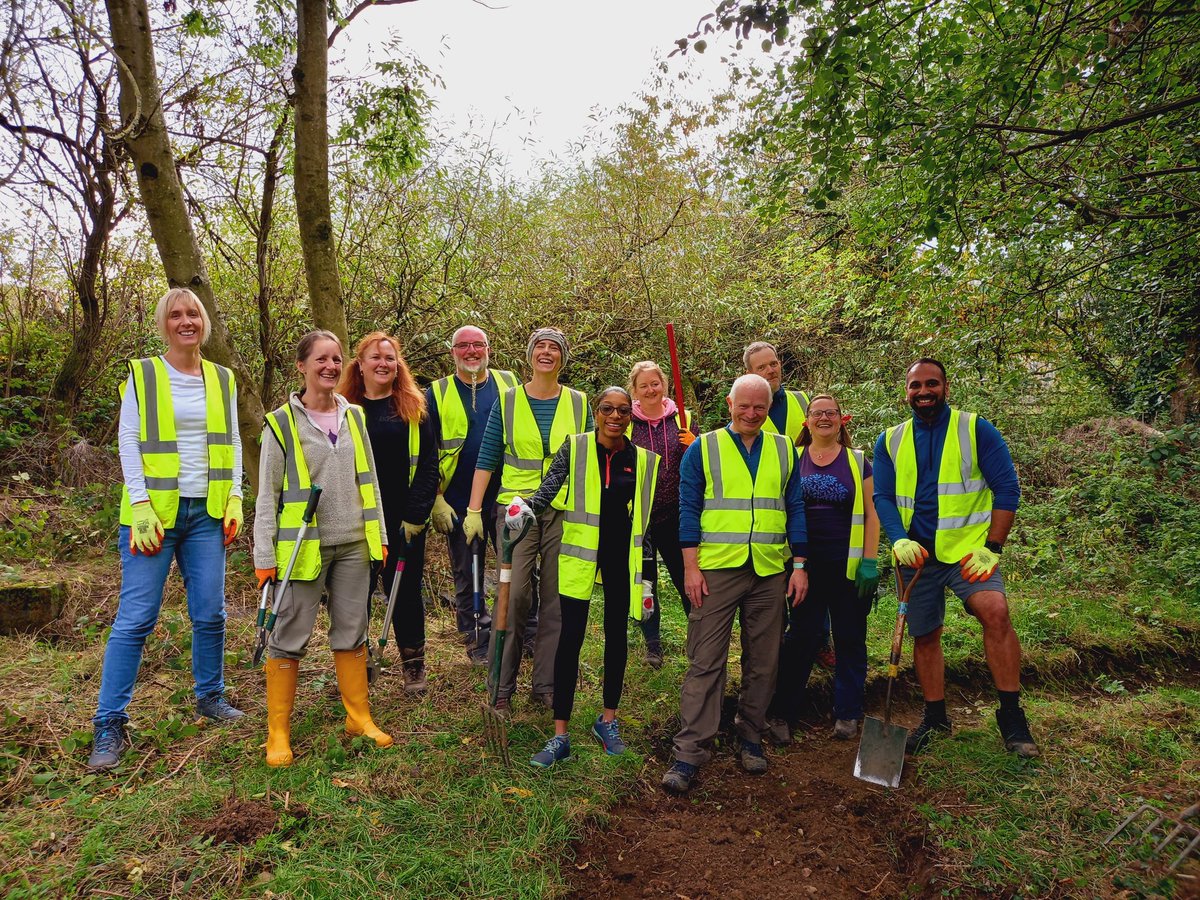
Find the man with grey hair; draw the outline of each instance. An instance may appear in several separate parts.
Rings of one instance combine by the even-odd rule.
[[[712,757],[703,745],[718,733],[733,620],[740,613],[742,642],[742,677],[736,726],[741,739],[740,764],[750,774],[763,774],[768,768],[761,741],[767,730],[766,713],[775,685],[783,623],[781,595],[796,603],[803,602],[808,586],[805,564],[807,548],[803,500],[796,447],[786,436],[764,431],[772,396],[770,384],[758,374],[746,374],[735,380],[727,400],[731,420],[726,427],[702,435],[686,450],[680,465],[680,544],[683,549],[685,590],[691,605],[687,645],[689,665],[681,691],[681,727],[674,740],[674,763],[662,778],[662,787],[670,793],[685,794],[700,767]]]
[[[762,429],[787,435],[794,445],[798,440],[807,413],[810,397],[808,392],[801,390],[789,390],[782,386],[782,368],[775,346],[765,341],[756,341],[746,346],[743,355],[745,373],[761,375],[769,384],[772,394],[772,400],[768,418]]]
[[[427,391],[427,406],[433,428],[439,437],[439,487],[431,518],[434,529],[447,537],[448,551],[455,584],[457,628],[465,643],[468,657],[473,664],[486,666],[490,621],[485,607],[479,617],[480,636],[477,644],[472,561],[473,553],[486,554],[486,538],[495,536],[495,501],[499,483],[490,486],[483,498],[483,511],[491,527],[485,529],[482,541],[473,547],[468,544],[462,525],[466,517],[477,459],[488,417],[501,391],[519,384],[517,376],[508,371],[489,368],[489,340],[484,330],[472,325],[465,325],[454,331],[450,349],[455,368],[453,374],[435,381]]]

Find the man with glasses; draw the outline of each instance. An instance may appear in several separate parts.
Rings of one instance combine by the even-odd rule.
[[[740,761],[746,773],[761,774],[768,770],[761,739],[767,730],[766,714],[775,684],[783,621],[782,596],[799,604],[807,594],[807,545],[802,488],[795,445],[788,437],[764,431],[773,392],[763,377],[747,373],[736,380],[727,399],[731,420],[726,427],[701,435],[682,456],[680,475],[680,538],[685,564],[685,589],[691,604],[687,647],[689,666],[681,691],[681,727],[674,740],[674,763],[661,779],[663,788],[673,794],[685,794],[700,767],[712,757],[703,745],[715,736],[719,728],[728,654],[735,614],[741,618],[742,678],[736,725],[741,740]]]
[[[479,328],[467,325],[456,330],[451,341],[451,352],[455,368],[454,374],[434,382],[428,389],[428,407],[434,431],[439,435],[439,490],[431,516],[434,529],[447,536],[448,550],[455,583],[457,628],[464,639],[469,660],[476,665],[486,665],[490,617],[484,609],[480,618],[480,640],[476,646],[472,559],[474,548],[469,545],[463,530],[478,455],[488,417],[502,389],[515,386],[519,381],[512,372],[490,368],[488,336]],[[479,551],[485,553],[487,536],[495,539],[496,495],[500,484],[496,481],[483,496],[483,508],[491,527],[485,529]]]

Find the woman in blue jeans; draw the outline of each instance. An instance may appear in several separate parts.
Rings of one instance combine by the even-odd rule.
[[[804,490],[808,543],[809,591],[793,614],[794,626],[788,632],[781,650],[776,691],[768,714],[771,736],[778,743],[787,743],[797,722],[814,660],[824,643],[824,622],[828,614],[836,650],[833,700],[834,738],[853,739],[863,716],[863,697],[867,665],[866,635],[867,621],[879,581],[877,562],[880,523],[874,509],[872,468],[861,450],[853,450],[840,406],[832,396],[825,394],[812,397],[799,439],[799,473]]]
[[[210,318],[193,292],[179,287],[165,294],[156,307],[155,323],[168,351],[161,356],[129,361],[129,377],[123,387],[118,439],[124,479],[118,543],[122,561],[122,582],[118,609],[105,650],[89,768],[100,770],[115,768],[128,744],[126,708],[131,700],[145,641],[157,622],[171,561],[176,560],[184,581],[192,630],[192,665],[197,714],[219,722],[244,716],[224,698],[225,549],[236,537],[242,525],[242,457],[236,410],[236,387],[232,371],[202,358],[200,350],[211,332]]]

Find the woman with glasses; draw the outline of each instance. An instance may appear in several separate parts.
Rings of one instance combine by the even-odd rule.
[[[595,430],[567,438],[553,460],[537,492],[527,501],[517,496],[506,513],[506,526],[514,530],[549,506],[564,511],[562,546],[558,558],[558,583],[562,615],[562,628],[554,663],[554,736],[531,760],[532,766],[545,769],[571,756],[567,725],[573,710],[581,650],[584,639],[592,592],[599,573],[604,589],[604,654],[603,709],[590,730],[610,756],[625,752],[616,716],[623,686],[627,657],[626,616],[640,619],[642,611],[642,544],[648,529],[654,498],[659,456],[631,443],[626,435],[632,411],[632,399],[622,387],[608,387],[594,399]]]
[[[874,508],[872,468],[861,450],[852,449],[846,423],[836,399],[826,393],[812,398],[798,442],[808,537],[809,592],[794,613],[796,627],[789,630],[781,650],[776,692],[769,713],[773,730],[781,720],[793,729],[797,722],[814,660],[823,642],[823,623],[828,611],[836,652],[833,699],[834,738],[853,739],[863,716],[863,697],[867,663],[866,640],[867,620],[878,586],[877,554],[880,524]]]

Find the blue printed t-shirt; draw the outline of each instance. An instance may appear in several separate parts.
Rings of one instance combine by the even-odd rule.
[[[807,448],[800,457],[799,470],[804,498],[810,558],[835,561],[847,559],[853,505],[855,496],[855,485],[847,452],[839,453],[829,465],[817,466]],[[864,480],[873,476],[870,462],[864,460]]]

